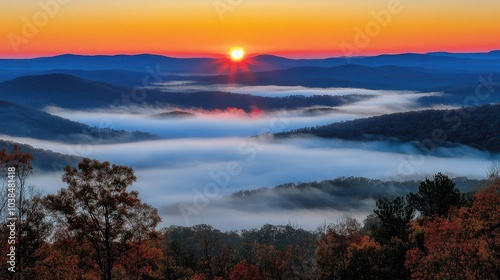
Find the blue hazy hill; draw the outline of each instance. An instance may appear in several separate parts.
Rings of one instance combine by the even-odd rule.
[[[35,108],[41,109],[50,106],[72,109],[84,109],[118,107],[134,105],[143,105],[185,108],[200,108],[208,110],[224,110],[230,107],[250,111],[256,108],[263,110],[288,109],[316,106],[337,106],[369,98],[371,96],[342,96],[318,95],[307,97],[301,96],[279,97],[266,97],[226,92],[208,91],[193,92],[187,93],[167,92],[151,89],[139,90],[95,81],[91,81],[65,74],[46,74],[25,76],[0,83],[0,99]],[[134,93],[142,99],[133,99]]]
[[[96,71],[94,70],[124,70],[145,73],[159,71],[163,73],[186,73],[209,74],[220,73],[224,71],[224,63],[228,62],[226,58],[177,58],[158,55],[145,54],[137,55],[102,55],[90,56],[66,54],[52,57],[44,57],[28,59],[0,59],[0,77],[7,75],[6,71],[12,72],[16,75],[31,74],[56,69]],[[295,67],[309,66],[322,67],[330,67],[353,63],[366,66],[397,66],[414,68],[455,71],[472,72],[498,71],[500,67],[500,51],[494,51],[487,53],[455,54],[451,53],[405,54],[382,55],[366,57],[354,57],[347,59],[343,57],[338,57],[319,59],[293,59],[270,55],[258,55],[247,59],[249,71],[259,71],[280,70]]]
[[[9,102],[0,101],[0,134],[18,137],[27,137],[35,139],[58,141],[66,143],[112,143],[129,142],[159,139],[159,137],[148,133],[138,132],[130,132],[105,128],[97,128],[88,126],[88,125],[72,121],[41,111]]]
[[[397,113],[358,119],[321,126],[301,129],[277,134],[277,137],[310,136],[360,141],[377,141],[390,139],[394,141],[398,141],[416,144],[416,146],[424,152],[431,153],[438,147],[458,147],[463,144],[477,149],[494,153],[500,153],[500,104],[496,104],[448,110],[428,110]],[[437,129],[442,137],[438,140],[433,139]]]

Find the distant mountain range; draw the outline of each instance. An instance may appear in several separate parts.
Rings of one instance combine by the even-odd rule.
[[[475,89],[481,84],[480,77],[492,77],[492,82],[500,81],[500,51],[492,51],[488,53],[455,53],[439,52],[424,54],[401,54],[346,58],[342,57],[319,59],[292,59],[270,55],[261,55],[248,58],[239,65],[233,64],[226,58],[177,58],[146,54],[140,55],[92,56],[70,55],[29,59],[0,59],[0,81],[5,81],[0,86],[0,93],[17,94],[21,91],[26,95],[43,92],[44,96],[51,95],[66,106],[94,106],[112,103],[123,95],[130,95],[132,88],[149,86],[156,82],[181,81],[193,81],[203,84],[221,84],[236,83],[248,85],[298,85],[310,87],[340,87],[445,92],[445,95],[425,98],[420,101],[424,104],[462,104],[465,97],[475,93]],[[186,106],[189,101],[172,101],[175,97],[152,93],[152,102]],[[481,100],[481,104],[500,102],[500,95],[492,95],[490,100]],[[34,81],[33,77],[22,77],[29,75],[37,77],[45,76],[44,80]],[[76,100],[73,96],[88,96],[87,100]],[[13,97],[8,99],[0,97],[0,99],[17,102]],[[38,106],[34,98],[29,106]],[[50,74],[65,74],[70,76],[50,76]],[[229,74],[231,68],[237,72]],[[211,108],[222,106],[211,105]]]
[[[211,73],[222,68],[222,64],[227,62],[228,58],[177,58],[159,55],[146,54],[134,55],[101,55],[91,56],[66,54],[57,56],[28,59],[0,59],[0,69],[41,71],[51,69],[98,70],[104,70],[115,69],[144,72],[153,71],[158,68],[164,71],[171,72],[198,73]],[[250,71],[257,71],[276,70],[304,66],[332,67],[349,63],[353,63],[368,66],[380,66],[389,65],[407,67],[426,67],[436,69],[460,70],[466,66],[468,71],[487,71],[500,62],[500,51],[492,51],[487,53],[458,53],[438,52],[423,54],[408,53],[400,54],[387,54],[374,56],[356,57],[337,57],[317,59],[293,59],[272,55],[259,55],[246,58]]]
[[[405,67],[395,66],[366,66],[354,64],[347,64],[345,65],[330,67],[315,67],[311,66],[290,68],[290,69],[259,72],[245,72],[232,75],[198,76],[175,76],[174,80],[193,80],[205,84],[221,84],[234,83],[246,85],[280,85],[293,86],[297,85],[309,87],[343,87],[377,89],[406,90],[415,90],[424,91],[431,88],[442,87],[470,82],[477,82],[477,75],[461,73],[428,73]]]
[[[81,78],[64,74],[50,74],[46,75],[23,76],[12,80],[0,83],[0,100],[3,100],[36,108],[43,108],[47,106],[58,106],[66,108],[90,108],[109,107],[115,102],[118,104],[122,99],[122,94],[130,94],[131,90],[121,87],[103,83],[85,80]]]
[[[107,85],[97,84],[79,85],[76,89],[76,96],[88,95],[92,101],[83,101],[92,105],[101,102],[108,104],[124,94],[130,94],[130,88],[137,86],[148,86],[155,82],[179,80],[197,81],[201,83],[240,83],[248,85],[301,85],[311,87],[354,87],[359,88],[434,91],[449,93],[449,95],[425,99],[426,104],[435,103],[457,104],[462,101],[464,95],[471,94],[480,83],[477,79],[481,76],[493,75],[494,80],[500,80],[500,51],[492,51],[488,53],[455,53],[439,52],[423,54],[401,54],[346,58],[342,57],[319,59],[292,59],[270,55],[261,55],[247,58],[240,66],[230,67],[231,62],[226,58],[176,58],[150,54],[134,55],[97,56],[65,55],[28,59],[0,59],[0,81],[5,81],[28,75],[66,74],[89,81],[105,83]],[[51,92],[68,94],[63,85],[57,85],[47,77],[44,82],[59,88]],[[228,75],[231,68],[238,70],[236,75]],[[8,85],[3,85],[1,90],[9,90]],[[62,77],[51,76],[56,80]],[[72,97],[58,96],[64,99]],[[499,98],[489,102],[498,102]],[[33,85],[26,81],[27,86]]]
[[[189,81],[204,85],[236,83],[246,85],[273,85],[317,87],[339,87],[436,92],[445,93],[440,96],[429,96],[418,100],[424,105],[445,104],[464,105],[467,98],[475,95],[481,85],[491,92],[487,98],[477,98],[476,105],[500,102],[500,95],[491,93],[500,83],[500,50],[487,53],[464,53],[460,54],[441,52],[422,54],[383,55],[367,57],[312,59],[291,59],[269,55],[248,57],[237,73],[227,74],[224,69],[229,61],[224,58],[175,58],[148,54],[140,55],[94,56],[67,55],[29,59],[0,59],[0,92],[1,122],[0,133],[22,137],[70,142],[79,142],[86,137],[95,138],[98,133],[104,142],[134,141],[158,138],[146,133],[96,129],[39,111],[49,106],[71,109],[109,108],[116,106],[144,105],[187,109],[224,110],[228,108],[235,108],[247,111],[292,109],[314,107],[329,108],[371,98],[365,95],[333,96],[310,96],[266,97],[217,91],[183,92],[166,92],[157,90],[152,84],[159,81]],[[359,139],[385,137],[395,137],[402,141],[419,141],[436,127],[449,127],[450,123],[442,123],[442,111],[423,111],[384,116],[293,132],[320,136]],[[464,120],[459,131],[447,131],[447,143],[464,144],[494,152],[500,152],[498,133],[498,106],[481,107],[471,113],[472,117]],[[473,127],[479,127],[482,134],[472,135]],[[405,131],[386,125],[394,123]],[[139,93],[143,96],[134,100],[133,95]],[[491,81],[491,85],[484,85],[484,81]]]
[[[277,134],[277,137],[312,136],[326,138],[334,138],[361,141],[389,140],[413,143],[424,152],[430,152],[437,147],[455,147],[459,145],[467,145],[477,149],[494,153],[500,153],[500,104],[496,105],[488,105],[451,110],[429,110],[391,114],[374,117],[342,122],[311,128],[305,128]]]
[[[402,54],[347,58],[343,57],[319,59],[292,59],[270,55],[261,55],[247,58],[238,65],[225,58],[175,58],[151,54],[135,55],[96,56],[66,55],[29,59],[0,59],[0,134],[69,143],[114,143],[158,139],[159,137],[148,133],[96,128],[51,115],[43,111],[48,106],[83,110],[119,106],[142,105],[180,109],[174,112],[158,115],[166,118],[190,115],[181,109],[224,110],[228,108],[237,108],[249,112],[255,110],[276,110],[306,108],[305,113],[313,115],[329,110],[333,107],[371,98],[365,95],[333,96],[310,96],[266,97],[208,90],[197,92],[166,92],[155,89],[154,82],[190,81],[200,85],[226,84],[302,86],[319,88],[336,87],[418,91],[423,92],[443,92],[442,96],[429,96],[417,100],[424,105],[444,104],[465,105],[466,98],[477,96],[477,89],[481,86],[490,92],[488,98],[477,98],[475,105],[500,102],[500,95],[495,93],[500,87],[500,50],[487,53],[458,53],[438,52],[423,54]],[[464,118],[459,111],[429,110],[388,115],[333,124],[321,127],[303,129],[277,135],[282,138],[301,135],[358,140],[394,139],[398,141],[420,143],[430,136],[435,129],[442,129],[447,137],[439,146],[455,146],[461,144],[496,153],[500,152],[500,105],[474,107]],[[145,95],[135,101],[132,95],[139,92]],[[449,122],[443,117],[446,113],[456,117]],[[40,154],[52,161],[53,155]],[[3,141],[0,146],[12,145]]]
[[[128,76],[137,85],[144,85],[143,80],[147,75],[156,77],[180,73],[187,74],[226,74],[231,71],[229,66],[231,63],[228,58],[176,58],[164,56],[147,54],[137,55],[120,55],[108,56],[104,55],[88,56],[67,54],[58,56],[27,59],[0,59],[0,81],[30,74],[42,74],[56,70],[60,73],[78,75],[78,71],[83,77],[106,82],[126,81],[126,79],[116,77],[116,72],[109,76],[106,72],[88,73],[95,71],[119,71],[122,78]],[[320,59],[292,59],[270,55],[260,55],[245,59],[245,67],[232,67],[236,69],[254,72],[278,70],[299,67],[331,67],[349,64],[354,64],[373,67],[384,66],[399,66],[432,73],[438,72],[453,73],[472,73],[499,72],[500,62],[500,51],[494,51],[487,53],[477,53],[459,54],[442,52],[438,53],[418,54],[409,53],[405,54],[383,55],[367,57],[354,57],[350,58],[340,57]],[[115,81],[103,80],[109,78]]]
[[[485,53],[460,53],[440,52],[432,52],[428,53],[429,55],[440,56],[445,56],[459,58],[480,59],[484,59],[488,60],[495,59],[500,59],[500,50],[495,50],[497,51],[492,51]]]
[[[65,74],[47,74],[41,75],[24,76],[0,83],[0,100],[8,101],[30,107],[42,109],[48,106],[55,106],[63,108],[76,109],[105,108],[122,106],[141,105],[160,106],[164,107],[171,106],[181,108],[199,108],[207,110],[224,110],[228,108],[238,108],[249,112],[256,109],[261,110],[294,109],[313,106],[337,106],[365,99],[371,98],[371,96],[352,95],[348,96],[331,96],[327,95],[306,97],[302,96],[278,97],[264,97],[245,94],[239,94],[224,92],[212,92],[214,91],[185,93],[167,92],[151,89],[144,90],[127,88],[106,83],[91,81]]]
[[[231,75],[210,75],[186,76],[172,75],[168,79],[178,81],[195,81],[202,84],[227,84],[262,85],[300,86],[322,88],[332,87],[351,88],[364,88],[378,90],[406,90],[424,92],[441,92],[445,95],[423,98],[420,102],[424,105],[440,104],[463,105],[466,97],[475,95],[478,88],[482,89],[478,94],[485,95],[494,87],[500,92],[500,64],[496,67],[495,72],[485,73],[450,72],[450,73],[416,70],[412,68],[397,66],[368,66],[352,64],[330,67],[299,67],[282,70],[278,70],[259,72],[244,72]],[[488,98],[480,98],[477,105],[500,102],[500,94],[488,94]]]

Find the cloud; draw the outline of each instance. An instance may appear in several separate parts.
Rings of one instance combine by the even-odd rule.
[[[349,95],[366,95],[373,96],[373,98],[342,106],[342,111],[352,114],[371,115],[377,115],[385,113],[403,112],[411,109],[415,110],[419,109],[423,109],[417,102],[419,98],[433,96],[442,96],[441,92],[424,92],[385,90],[377,90],[358,88],[313,88],[301,86],[278,86],[274,85],[262,86],[250,86],[234,84],[232,85],[199,85],[193,82],[187,81],[181,81],[177,82],[159,83],[154,88],[159,90],[181,92],[193,92],[210,90],[252,95],[266,97],[285,97],[295,95],[302,95],[308,97],[315,95],[346,96]]]
[[[209,138],[246,137],[256,135],[267,131],[275,133],[308,127],[320,126],[336,122],[351,120],[362,117],[367,117],[391,113],[422,109],[418,104],[417,100],[422,97],[436,95],[438,93],[420,93],[396,91],[385,91],[363,90],[369,91],[373,98],[323,110],[327,107],[254,113],[247,113],[241,110],[233,109],[222,111],[190,110],[167,107],[163,108],[153,107],[137,107],[117,108],[104,110],[82,111],[75,111],[52,107],[46,108],[47,112],[65,118],[101,128],[123,129],[129,131],[144,131],[167,138]],[[180,110],[193,114],[193,117],[183,118],[159,118],[155,115],[176,110]],[[248,88],[260,93],[261,87],[242,87],[243,89]],[[289,90],[277,90],[282,87],[270,86],[271,90],[289,92]],[[359,89],[334,89],[342,91],[356,91]],[[317,91],[327,89],[312,89]]]
[[[248,137],[267,132],[278,132],[387,113],[419,109],[418,98],[438,93],[423,93],[350,89],[308,89],[300,87],[270,87],[227,87],[228,91],[243,93],[281,96],[297,94],[329,94],[336,95],[360,93],[373,95],[373,98],[338,107],[320,114],[312,114],[306,109],[249,114],[239,110],[217,111],[187,110],[193,117],[160,119],[154,116],[177,108],[136,107],[118,108],[106,110],[74,111],[51,107],[48,112],[76,121],[99,127],[107,127],[132,131],[139,130],[163,136],[168,139],[133,143],[98,145],[75,145],[6,136],[0,138],[62,153],[88,157],[134,168],[138,180],[132,187],[140,192],[141,199],[160,209],[163,219],[162,225],[207,223],[222,229],[238,229],[261,226],[266,223],[286,224],[290,221],[311,230],[323,222],[334,222],[345,213],[362,220],[374,207],[374,196],[381,194],[371,189],[355,190],[338,189],[333,195],[315,189],[305,197],[298,190],[284,193],[267,192],[243,202],[226,197],[237,191],[271,187],[290,182],[308,182],[328,180],[343,176],[355,176],[375,179],[416,180],[442,172],[454,177],[458,175],[474,178],[484,178],[492,160],[498,156],[480,152],[469,147],[437,148],[432,155],[422,155],[413,145],[387,142],[360,142],[331,139],[297,138],[274,140],[267,137]],[[61,181],[62,172],[34,174],[32,183],[52,194],[65,185]],[[178,205],[201,206],[187,221]],[[405,190],[390,188],[387,193],[399,194]]]
[[[266,129],[274,133],[311,126],[325,125],[334,122],[350,120],[358,116],[347,113],[339,113],[334,111],[316,115],[307,114],[301,110],[272,112],[263,114],[250,114],[234,109],[226,111],[220,111],[210,112],[202,110],[181,110],[194,114],[194,117],[182,118],[162,118],[154,117],[158,114],[179,109],[173,108],[135,108],[133,113],[126,113],[122,111],[75,111],[56,108],[47,108],[48,112],[75,121],[102,128],[105,127],[130,131],[144,131],[167,138],[209,138],[246,137],[260,134]]]
[[[228,92],[266,97],[283,97],[295,95],[302,95],[307,97],[315,95],[320,95],[343,96],[356,94],[365,95],[391,95],[397,92],[395,91],[381,90],[374,90],[358,88],[313,88],[301,86],[278,86],[274,85],[260,86],[251,86],[234,84],[204,85],[200,85],[193,82],[185,81],[162,83],[157,83],[153,88],[165,91],[185,92],[208,91],[206,90]]]
[[[109,161],[116,164],[131,166],[135,169],[138,180],[134,187],[139,191],[143,200],[159,208],[171,210],[164,212],[164,225],[184,221],[182,213],[173,211],[180,203],[192,204],[196,196],[203,196],[210,202],[200,213],[191,216],[189,223],[208,222],[216,220],[215,212],[220,209],[224,220],[236,222],[240,219],[248,219],[260,219],[261,223],[271,222],[270,217],[274,217],[275,221],[284,221],[287,217],[302,225],[310,220],[298,214],[291,204],[281,205],[278,212],[260,215],[248,208],[252,204],[239,208],[236,203],[230,207],[220,199],[236,191],[266,187],[273,187],[282,183],[320,181],[345,176],[354,176],[385,179],[390,178],[398,179],[419,178],[442,172],[454,177],[458,175],[474,178],[483,178],[492,160],[491,155],[468,148],[440,148],[434,156],[420,154],[409,144],[392,144],[385,142],[369,142],[365,143],[348,141],[316,139],[292,139],[277,141],[255,138],[191,139],[175,139],[124,144],[86,146],[76,145],[66,145],[52,142],[1,136],[2,138],[64,153],[81,151],[86,153],[78,155]],[[373,202],[356,204],[354,191],[352,196],[333,201],[326,200],[318,203],[337,203],[338,207],[330,209],[316,209],[316,213],[322,213],[326,216],[317,217],[313,220],[332,218],[337,213],[364,213],[370,209]],[[50,174],[44,177],[37,177],[33,183],[49,192],[55,191],[55,186],[60,186],[60,174]],[[228,164],[232,165],[232,170],[239,170],[232,175],[228,171]],[[265,197],[273,202],[274,196]],[[338,203],[345,201],[343,206]],[[235,223],[234,228],[239,228]],[[273,204],[269,203],[271,209]]]
[[[415,110],[428,109],[421,107],[418,103],[418,99],[423,97],[434,96],[439,96],[442,94],[433,92],[428,93],[398,92],[390,92],[387,94],[380,94],[373,98],[341,106],[340,111],[343,112],[347,112],[354,114],[369,116],[401,112],[405,112],[409,110]],[[450,108],[452,107],[436,106],[433,109],[439,109]]]

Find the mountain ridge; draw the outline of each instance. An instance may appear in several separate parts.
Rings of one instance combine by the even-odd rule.
[[[16,137],[25,137],[42,140],[49,140],[67,143],[82,143],[89,144],[93,143],[98,144],[114,143],[133,142],[145,140],[153,140],[158,139],[161,137],[142,132],[129,132],[121,130],[116,130],[108,128],[101,128],[91,127],[85,124],[72,121],[38,110],[6,101],[0,101],[0,134]]]
[[[416,143],[417,148],[425,152],[432,153],[435,147],[456,147],[460,145],[466,145],[476,149],[493,153],[500,153],[500,104],[473,107],[464,107],[459,109],[443,110],[432,109],[390,114],[335,123],[322,126],[305,128],[276,134],[277,138],[298,136],[328,138],[334,138],[357,141],[374,141],[392,139],[405,143]],[[427,147],[429,141],[432,145],[431,148]],[[439,133],[439,137],[434,136]]]
[[[0,69],[16,70],[43,71],[54,69],[106,70],[113,69],[147,72],[159,68],[162,72],[193,73],[215,73],[221,70],[220,64],[230,63],[229,58],[223,57],[214,58],[206,57],[180,58],[154,54],[146,54],[128,55],[124,54],[110,55],[87,55],[63,54],[56,56],[20,59],[0,59]],[[424,53],[383,54],[372,56],[344,57],[310,58],[305,59],[299,58],[289,58],[268,54],[262,54],[247,57],[255,62],[248,65],[250,71],[261,71],[278,70],[293,67],[309,65],[326,67],[354,63],[370,66],[392,65],[410,67],[422,67],[432,62],[432,68],[449,70],[464,68],[478,72],[487,71],[498,68],[500,64],[500,58],[498,49],[485,53],[474,53],[470,54],[448,53],[451,55],[441,55],[445,52]],[[479,57],[482,59],[473,59]]]
[[[165,92],[152,89],[146,89],[140,94],[146,94],[142,100],[133,100],[132,95],[136,89],[121,87],[107,83],[90,81],[66,74],[48,74],[44,75],[34,75],[21,77],[0,83],[0,99],[31,107],[42,109],[48,106],[54,106],[69,109],[82,109],[105,108],[136,105],[143,105],[169,107],[178,107],[186,109],[199,108],[210,110],[225,110],[229,108],[236,108],[251,112],[256,108],[260,110],[293,109],[311,106],[337,106],[372,97],[359,95],[345,96],[316,95],[309,97],[298,96],[278,97],[267,97],[216,91],[201,91],[188,93]]]

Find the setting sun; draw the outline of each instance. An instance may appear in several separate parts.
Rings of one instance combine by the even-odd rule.
[[[244,57],[245,54],[243,49],[241,48],[232,48],[230,52],[231,59],[234,61],[241,61]]]

